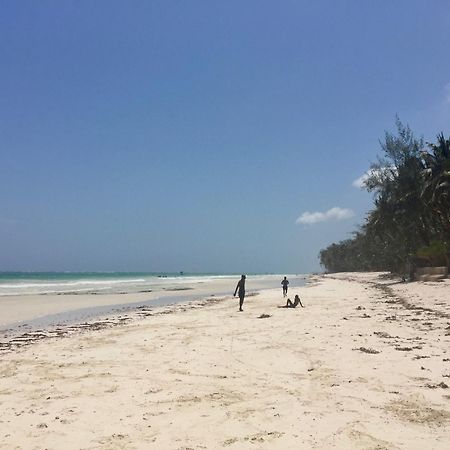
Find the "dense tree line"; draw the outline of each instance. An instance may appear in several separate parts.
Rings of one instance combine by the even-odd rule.
[[[415,266],[428,266],[449,265],[450,253],[450,138],[446,139],[442,133],[438,135],[436,143],[424,143],[422,139],[416,138],[409,127],[402,124],[397,117],[397,134],[385,132],[384,141],[380,141],[383,155],[371,166],[364,184],[366,189],[374,194],[374,207],[368,214],[363,225],[353,233],[352,238],[333,244],[320,251],[319,258],[323,267],[329,272],[349,271],[388,270],[399,273],[411,273]]]

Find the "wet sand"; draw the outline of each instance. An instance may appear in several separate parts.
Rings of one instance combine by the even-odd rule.
[[[207,448],[310,449],[446,449],[450,440],[450,279],[440,283],[395,283],[376,274],[340,274],[333,277],[312,277],[307,287],[293,290],[289,294],[299,293],[306,308],[287,309],[276,307],[284,303],[280,289],[263,291],[246,299],[243,313],[238,312],[237,299],[226,298],[149,309],[145,307],[69,330],[62,327],[61,333],[7,349],[0,355],[0,448],[93,449],[194,449]]]

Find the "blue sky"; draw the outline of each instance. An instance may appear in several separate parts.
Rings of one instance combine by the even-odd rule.
[[[0,1],[0,270],[116,270],[230,272],[309,272],[319,269],[317,252],[334,241],[347,238],[371,207],[371,195],[352,186],[375,159],[385,130],[392,130],[396,114],[429,141],[440,131],[450,135],[450,69],[449,50],[450,3],[446,1],[188,1],[55,1]]]

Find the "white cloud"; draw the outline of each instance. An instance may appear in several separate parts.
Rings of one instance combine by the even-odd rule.
[[[376,175],[381,173],[380,169],[369,169],[369,170],[365,172],[365,173],[355,180],[352,183],[353,186],[359,189],[365,189],[367,180],[368,180],[370,176]]]
[[[296,224],[314,224],[319,222],[332,221],[332,220],[336,221],[348,219],[354,216],[354,212],[349,209],[337,207],[334,207],[325,212],[306,212],[296,219]]]
[[[397,173],[397,169],[393,166],[387,167],[374,169],[370,169],[358,178],[352,182],[353,186],[359,189],[365,189],[367,180],[374,175],[378,178],[388,178],[392,179],[395,173]]]
[[[365,184],[370,175],[368,174],[370,173],[366,172],[358,178],[352,182],[352,186],[357,187],[355,188],[363,189],[365,188]]]

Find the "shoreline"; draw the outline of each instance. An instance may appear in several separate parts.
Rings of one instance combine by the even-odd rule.
[[[161,299],[161,302],[153,301],[147,305],[138,302],[134,304],[120,305],[112,310],[108,305],[106,311],[102,311],[104,307],[97,307],[87,308],[90,313],[83,322],[78,315],[71,317],[71,313],[65,313],[47,316],[29,321],[23,324],[19,323],[8,329],[0,330],[2,337],[0,341],[0,357],[5,354],[20,350],[24,347],[35,344],[40,341],[49,339],[66,337],[78,333],[100,330],[110,328],[157,315],[174,313],[188,309],[204,307],[227,299],[221,296],[204,299],[188,299],[184,298],[170,299]],[[84,310],[75,310],[76,313]]]
[[[239,313],[237,299],[222,298],[203,303],[183,304],[151,310],[137,310],[135,318],[123,320],[118,326],[98,325],[70,333],[59,339],[44,339],[1,356],[0,376],[0,449],[13,447],[130,449],[141,448],[202,448],[319,449],[446,449],[450,438],[450,334],[448,295],[450,280],[439,283],[394,283],[379,278],[379,274],[334,274],[332,278],[312,275],[305,286],[290,291],[290,296],[299,293],[305,308],[276,308],[284,303],[280,289],[263,290],[245,300],[243,313]]]
[[[66,304],[58,305],[64,309],[60,312],[53,312],[51,307],[47,314],[33,316],[18,321],[6,322],[0,323],[0,356],[23,346],[34,343],[42,339],[65,336],[74,332],[81,330],[99,329],[135,320],[140,316],[146,317],[168,311],[173,312],[185,306],[194,308],[228,298],[232,298],[230,280],[221,278],[205,285],[180,289],[168,289],[162,292],[144,293],[105,294],[100,296],[96,294],[64,294]],[[12,300],[12,305],[18,307],[23,302],[34,302],[34,309],[49,299],[53,301],[58,301],[61,295],[42,294],[36,295],[4,297],[3,300]],[[247,293],[247,297],[257,295],[267,289],[266,285],[281,277],[280,275],[271,275],[267,276],[258,276],[256,280],[252,280],[252,289]],[[293,285],[299,287],[308,282],[308,275],[292,276]],[[76,304],[81,300],[82,307]],[[90,302],[92,306],[84,306]],[[13,311],[9,310],[10,316]],[[224,290],[226,284],[228,289]]]
[[[68,319],[78,311],[93,309],[93,313],[97,307],[101,313],[131,307],[136,307],[140,305],[149,306],[153,304],[165,304],[169,302],[188,301],[198,298],[203,298],[217,296],[224,296],[232,293],[239,278],[217,277],[193,283],[186,279],[181,287],[170,286],[163,289],[146,292],[139,292],[100,294],[37,294],[6,296],[0,297],[0,305],[2,312],[0,319],[0,333],[5,329],[48,316],[61,314],[63,320],[66,313]],[[277,286],[281,279],[282,275],[258,275],[251,278],[247,285],[250,292]],[[292,276],[293,286],[303,285],[309,275]]]

